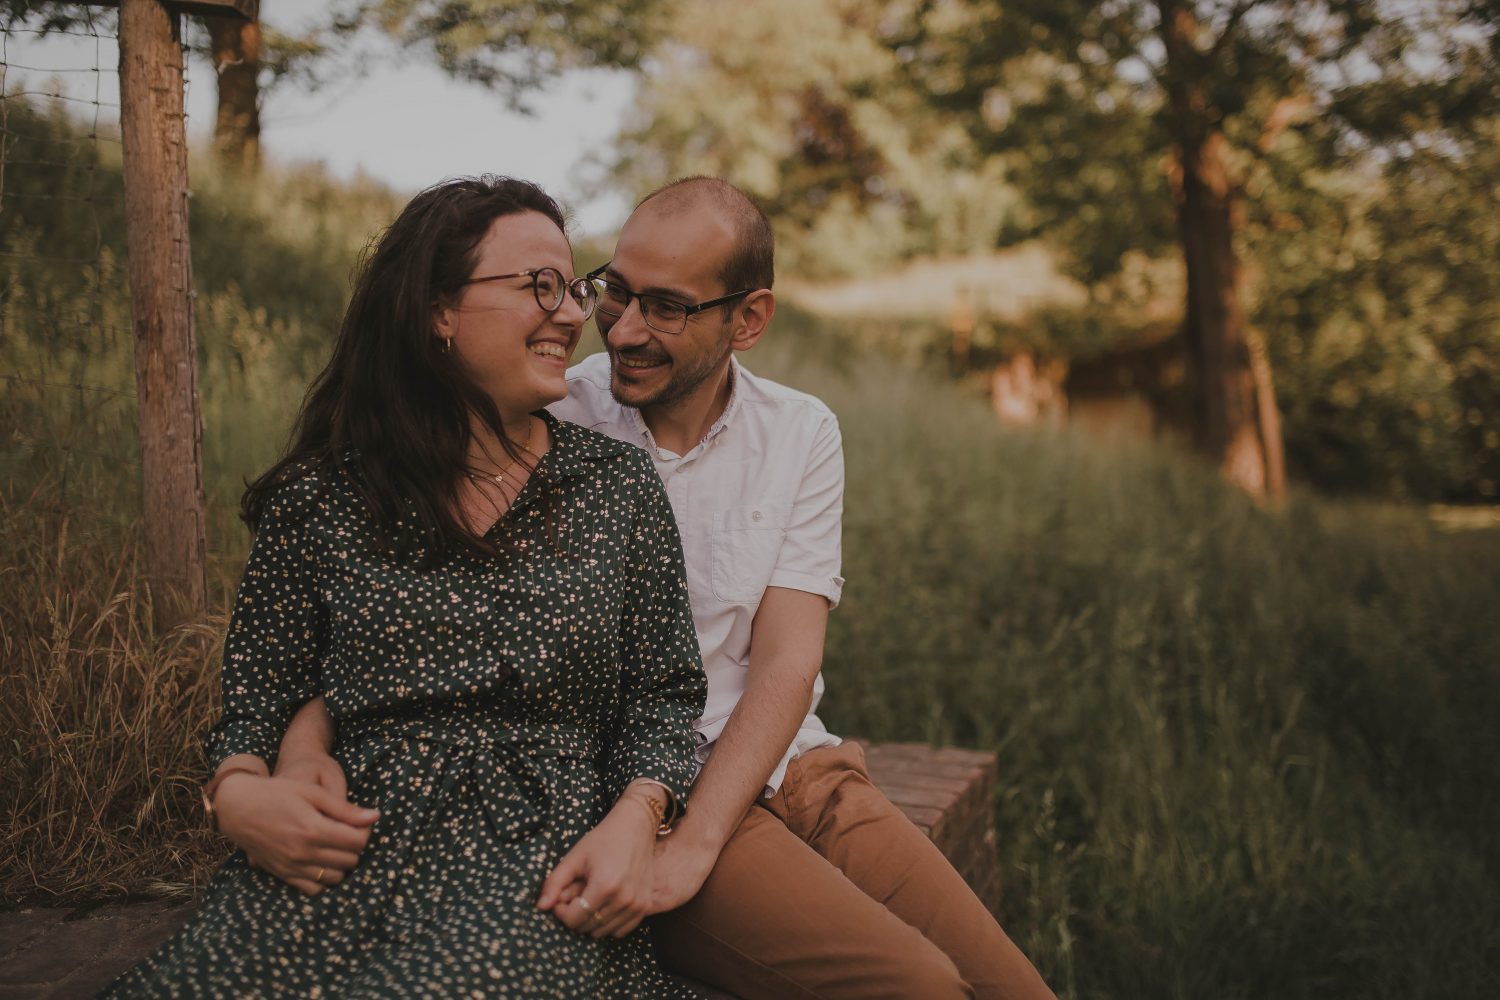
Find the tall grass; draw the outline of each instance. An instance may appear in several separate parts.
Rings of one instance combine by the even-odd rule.
[[[6,551],[0,598],[5,627],[0,649],[6,667],[0,675],[0,719],[6,735],[0,768],[0,899],[96,899],[116,895],[179,891],[202,877],[205,861],[219,852],[195,807],[196,787],[202,782],[201,727],[217,706],[216,659],[223,618],[163,635],[154,634],[141,576],[139,534],[91,525],[89,515],[56,504],[58,483],[42,482],[25,498],[0,498],[0,535]]]
[[[1001,429],[980,403],[921,371],[860,350],[787,309],[747,362],[756,370],[822,396],[842,418],[848,469],[845,536],[846,598],[830,629],[824,716],[840,732],[991,747],[1001,756],[1002,789],[995,803],[1008,929],[1067,997],[1466,997],[1487,995],[1500,977],[1500,817],[1500,632],[1492,622],[1500,591],[1500,533],[1438,534],[1418,511],[1297,496],[1281,514],[1257,509],[1193,462],[1148,447],[1103,449],[1071,436]],[[153,633],[141,579],[131,396],[9,382],[0,386],[0,730],[0,901],[182,891],[200,882],[222,848],[197,831],[198,736],[215,713],[219,617],[197,629]],[[219,263],[197,267],[217,607],[225,607],[247,540],[231,515],[239,481],[268,463],[326,342],[349,263],[364,233],[389,217],[376,197],[306,174],[269,176],[262,191],[200,184],[194,220],[241,220],[195,232],[195,251]],[[97,269],[12,272],[1,311],[0,370],[130,390],[131,376],[120,278],[108,259]],[[7,251],[42,231],[0,215]],[[65,322],[80,302],[87,315],[72,333]]]
[[[1054,982],[1072,995],[1132,997],[1481,996],[1500,978],[1500,795],[1500,626],[1500,532],[1441,535],[1418,510],[1330,503],[1298,494],[1283,513],[1267,513],[1223,486],[1211,469],[1147,447],[1106,449],[1067,435],[1002,430],[982,406],[931,378],[867,357],[844,357],[806,321],[783,325],[752,365],[822,397],[841,415],[848,465],[845,535],[846,596],[828,636],[826,721],[842,732],[993,747],[1001,754],[1002,792],[996,806],[1009,926]]]
[[[7,126],[24,139],[8,146],[0,234],[4,280],[0,309],[0,722],[0,902],[183,891],[201,882],[222,847],[204,833],[194,791],[202,779],[198,740],[217,705],[217,645],[225,619],[163,635],[152,630],[140,548],[140,488],[132,357],[117,150],[80,143],[78,131],[58,109],[32,109],[12,97]],[[394,214],[397,196],[372,184],[341,185],[311,168],[269,174],[253,185],[217,176],[196,162],[192,226],[213,588],[217,607],[225,608],[249,540],[235,513],[244,478],[267,466],[280,448],[306,383],[324,356],[348,291],[348,275],[360,246]],[[72,166],[60,170],[29,167],[25,161],[55,159],[58,146],[71,150]],[[93,203],[57,197],[91,192]]]

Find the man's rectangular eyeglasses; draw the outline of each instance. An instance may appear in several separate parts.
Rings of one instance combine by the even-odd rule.
[[[598,291],[594,283],[587,277],[575,279],[567,283],[558,269],[548,267],[513,273],[478,277],[466,280],[463,285],[496,281],[521,277],[529,277],[535,300],[542,309],[550,313],[561,307],[565,294],[570,295],[582,310],[584,319],[591,316],[598,302]]]
[[[585,278],[598,286],[598,308],[601,313],[614,318],[621,317],[633,299],[638,302],[642,318],[648,327],[661,333],[673,335],[682,333],[690,316],[727,303],[753,293],[757,289],[746,289],[695,304],[687,304],[657,295],[645,293],[637,293],[604,277],[603,272],[611,265],[607,263],[586,274]]]

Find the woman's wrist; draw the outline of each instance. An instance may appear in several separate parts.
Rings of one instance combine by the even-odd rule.
[[[645,829],[654,837],[660,825],[660,816],[658,808],[649,801],[643,795],[627,792],[621,796],[619,803],[627,808],[629,812],[642,822]]]
[[[236,754],[221,763],[210,780],[202,789],[202,803],[207,821],[211,829],[217,830],[219,826],[218,799],[222,786],[233,777],[243,774],[261,777],[269,777],[269,769],[264,759],[250,754]]]
[[[618,798],[612,812],[618,813],[633,827],[637,827],[652,837],[657,836],[665,810],[664,795],[660,790],[641,784],[632,783]]]
[[[671,832],[682,817],[684,812],[681,802],[673,790],[665,783],[648,777],[638,777],[627,786],[625,794],[638,794],[652,811],[656,821],[658,835],[665,835]]]
[[[649,819],[649,809],[644,803],[637,801],[632,801],[632,796],[622,795],[616,802],[610,815],[616,818],[622,823],[633,829],[638,828],[643,831],[652,829]]]

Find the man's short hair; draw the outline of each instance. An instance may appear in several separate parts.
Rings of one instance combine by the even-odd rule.
[[[774,237],[768,218],[749,196],[729,182],[710,176],[693,176],[674,181],[652,192],[637,205],[637,209],[651,202],[658,202],[654,207],[668,211],[708,209],[718,212],[732,224],[736,234],[734,249],[718,273],[727,294],[743,290],[771,289],[774,281]]]

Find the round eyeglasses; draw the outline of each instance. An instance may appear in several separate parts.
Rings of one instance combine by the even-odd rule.
[[[557,311],[562,305],[565,295],[570,295],[580,308],[586,321],[592,314],[598,302],[598,291],[594,284],[586,278],[577,278],[567,283],[561,272],[551,266],[511,273],[478,277],[466,280],[461,284],[466,285],[524,277],[530,278],[534,297],[538,305],[549,313]]]

